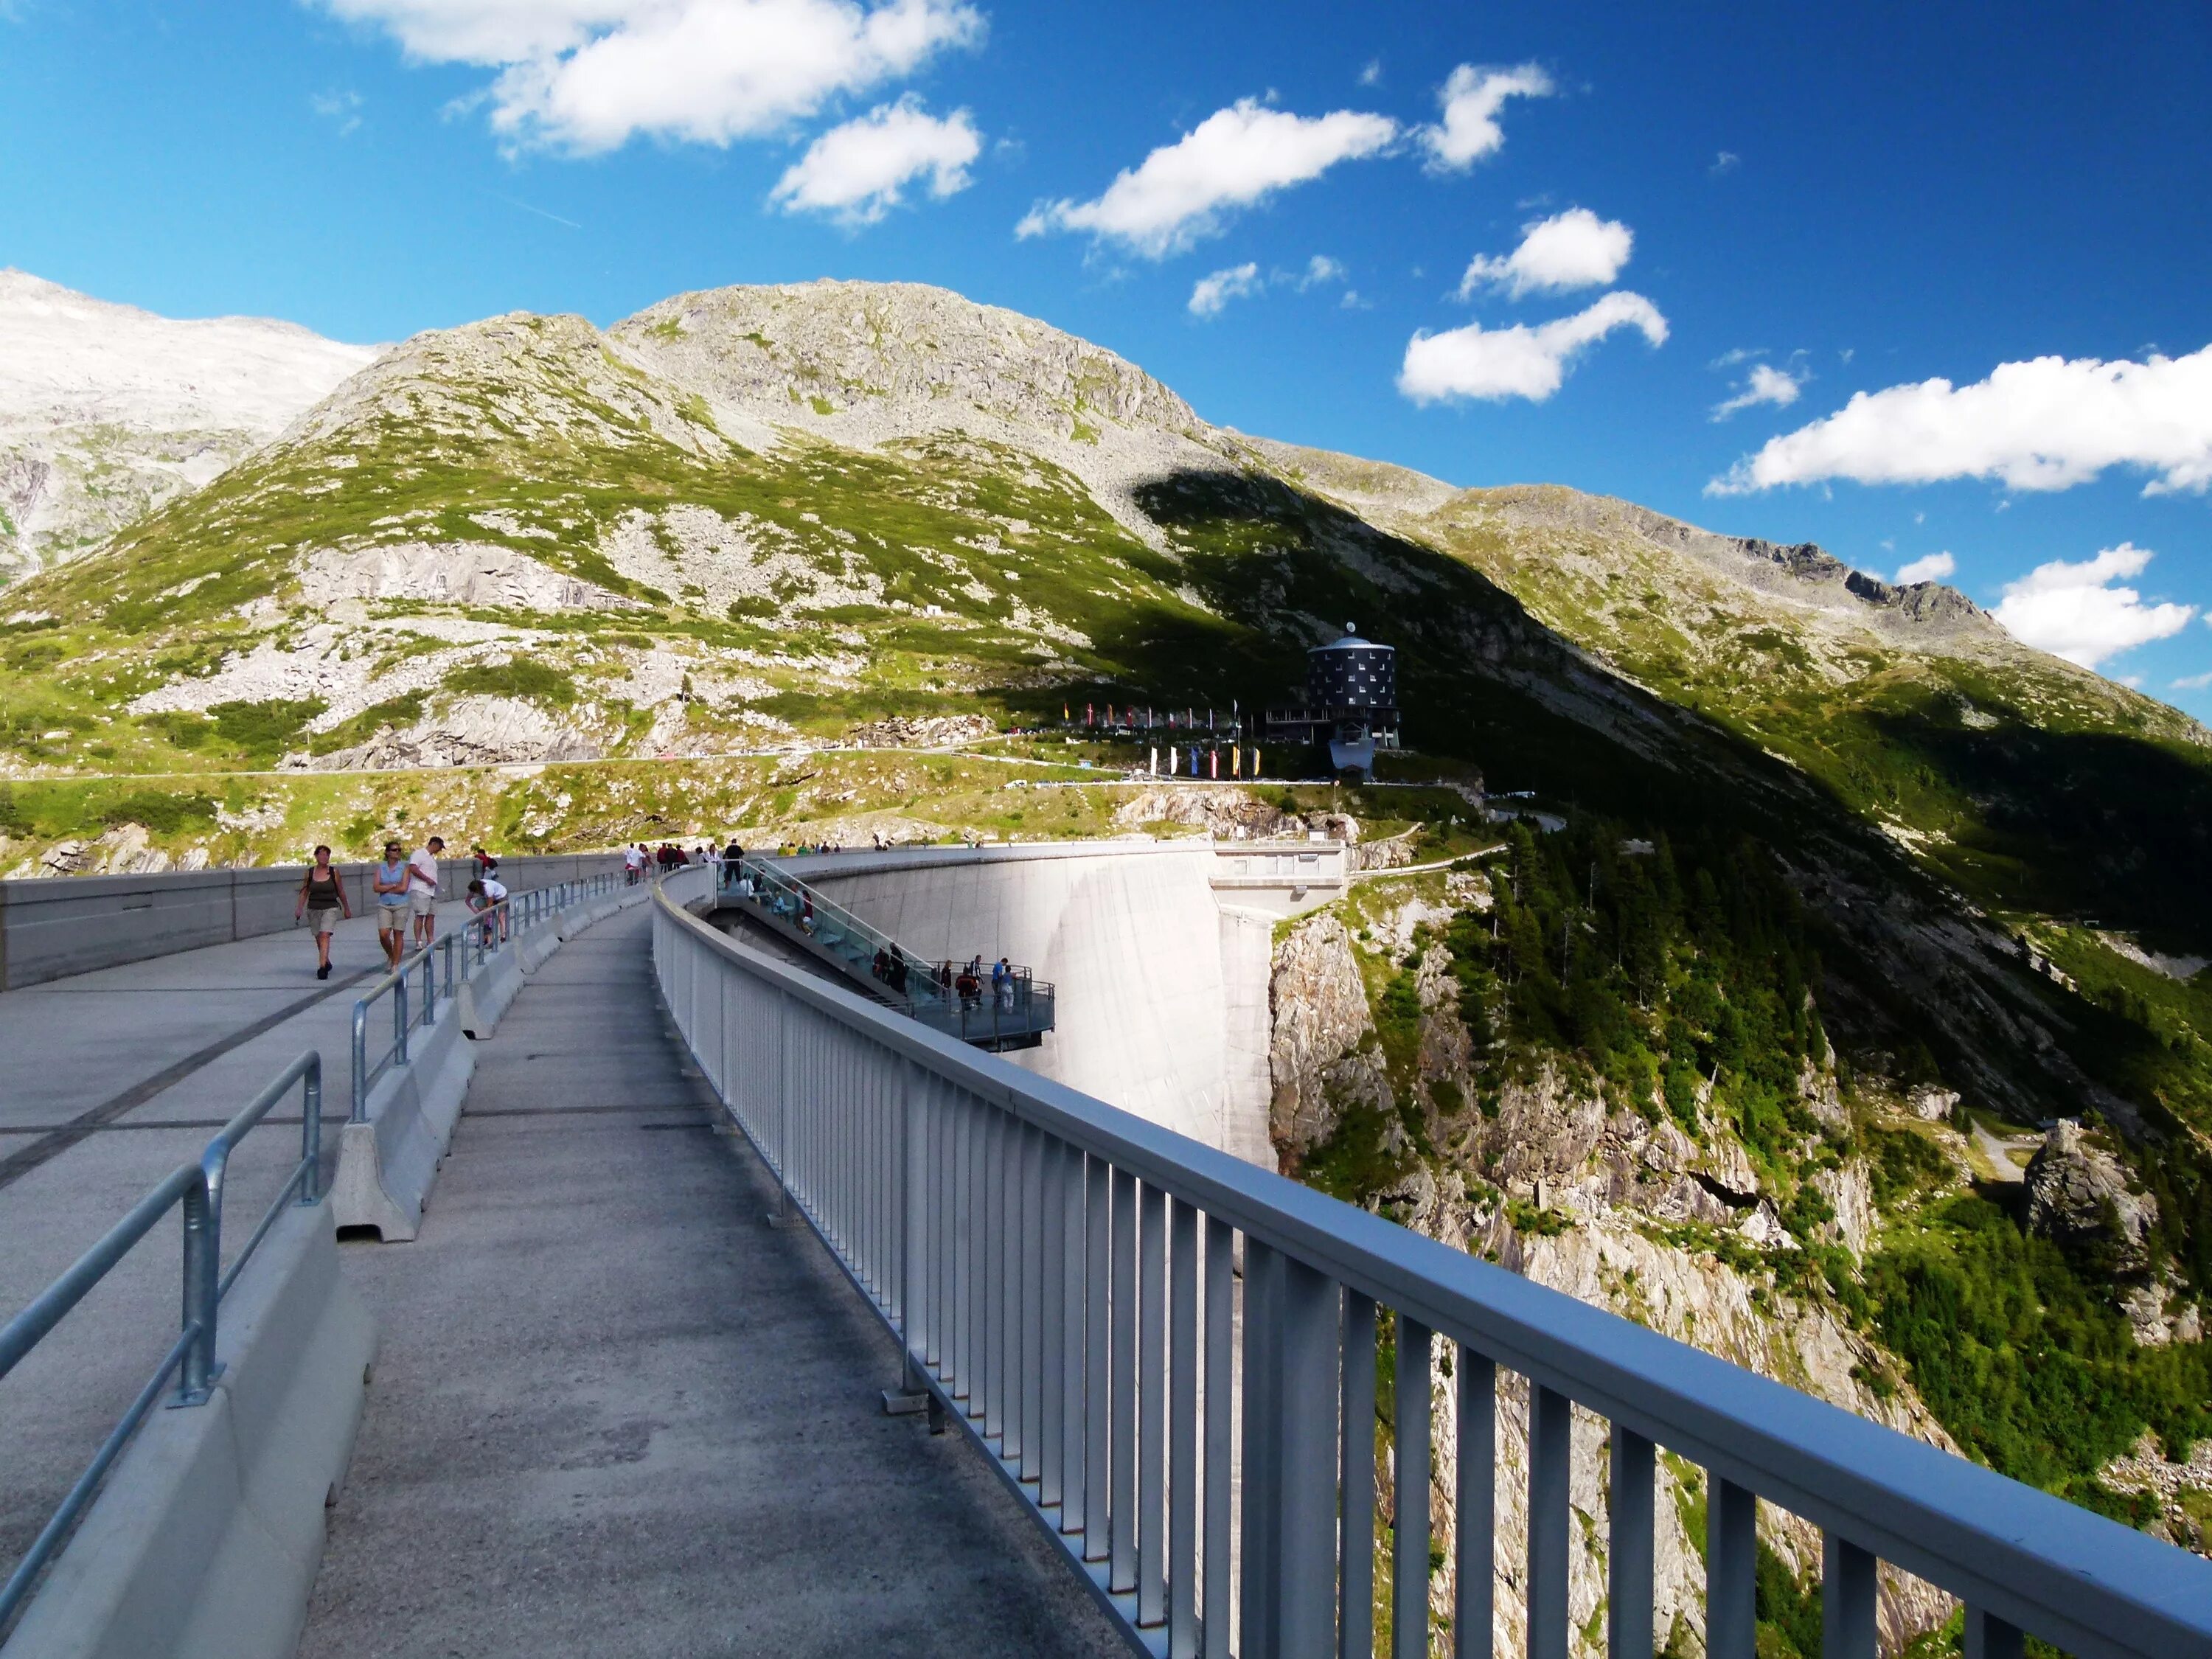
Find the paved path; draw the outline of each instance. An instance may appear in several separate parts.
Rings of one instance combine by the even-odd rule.
[[[373,920],[341,923],[330,981],[316,981],[313,939],[305,929],[193,950],[0,994],[0,1320],[18,1311],[171,1169],[198,1158],[211,1133],[305,1048],[319,1048],[325,1066],[326,1121],[348,1111],[349,1012],[362,987],[384,972]],[[0,1575],[11,1567],[174,1340],[179,1312],[179,1226],[173,1220],[161,1226],[0,1386]],[[226,1197],[226,1245],[241,1243],[298,1155],[297,1104],[248,1137],[234,1158]],[[331,1127],[325,1146],[334,1159],[337,1134]],[[447,905],[442,931],[462,910]]]
[[[481,1050],[465,1115],[416,1243],[347,1245],[344,1264],[378,1314],[383,1343],[365,1419],[311,1608],[302,1659],[392,1656],[937,1656],[961,1659],[1124,1652],[1101,1615],[963,1438],[881,1414],[878,1391],[896,1378],[896,1348],[811,1236],[762,1225],[774,1187],[742,1139],[717,1133],[711,1097],[684,1066],[651,988],[647,909],[604,922],[550,959]]]

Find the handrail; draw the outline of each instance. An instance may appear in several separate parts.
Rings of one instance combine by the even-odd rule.
[[[410,1032],[434,1026],[441,991],[438,957],[443,957],[443,998],[450,1002],[466,975],[541,923],[586,898],[613,890],[613,874],[606,873],[513,895],[474,912],[428,945],[403,958],[398,967],[371,985],[355,1002],[350,1022],[350,1122],[367,1122],[368,1095],[386,1070],[410,1063]],[[367,1036],[370,1008],[388,993],[393,999],[392,1037],[371,1062]],[[420,969],[420,990],[410,995],[409,981]]]
[[[404,957],[396,969],[371,985],[353,1004],[349,1037],[351,1097],[349,1121],[367,1123],[368,1095],[387,1068],[409,1064],[410,1031],[418,1026],[427,1028],[435,1024],[437,944],[434,942]],[[392,1038],[371,1065],[367,1032],[370,1008],[388,993],[393,1000]],[[415,1013],[410,1014],[409,981],[419,969],[424,984]],[[451,951],[447,951],[448,998],[453,992]]]
[[[173,1207],[183,1206],[181,1333],[0,1589],[0,1632],[4,1632],[40,1571],[69,1534],[106,1473],[157,1400],[173,1373],[180,1373],[173,1404],[190,1407],[206,1403],[221,1368],[216,1358],[220,1303],[295,1194],[301,1207],[320,1203],[321,1058],[312,1049],[298,1056],[210,1139],[198,1161],[177,1167],[0,1331],[0,1377],[6,1376]],[[302,1154],[226,1274],[218,1278],[224,1184],[230,1152],[297,1084],[302,1092]]]
[[[970,1048],[720,934],[662,896],[655,900],[654,959],[665,1003],[700,1067],[807,1220],[902,1343],[910,1374],[980,1442],[1126,1632],[1154,1653],[1217,1652],[1215,1626],[1237,1625],[1239,1653],[1328,1653],[1367,1619],[1374,1562],[1359,1541],[1372,1535],[1375,1319],[1395,1311],[1401,1376],[1427,1378],[1434,1340],[1455,1344],[1462,1502],[1455,1626],[1478,1635],[1491,1625],[1496,1369],[1528,1380],[1528,1651],[1559,1658],[1568,1648],[1571,1406],[1611,1423],[1607,1603],[1611,1651],[1651,1651],[1654,1451],[1662,1445],[1707,1472],[1707,1652],[1728,1659],[1753,1651],[1758,1500],[1781,1505],[1824,1529],[1829,1659],[1872,1659],[1880,1562],[1918,1576],[1966,1603],[1970,1651],[2017,1654],[2025,1632],[2089,1659],[2204,1659],[2212,1654],[2212,1565],[2140,1533]],[[1397,1389],[1397,1554],[1401,1625],[1427,1620],[1430,1388]],[[1242,1391],[1242,1447],[1231,1442],[1231,1389]]]

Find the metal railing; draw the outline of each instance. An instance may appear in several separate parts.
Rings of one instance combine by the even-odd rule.
[[[0,1377],[6,1376],[172,1209],[182,1206],[182,1328],[177,1340],[0,1589],[0,1632],[3,1633],[45,1565],[64,1541],[106,1473],[176,1373],[179,1382],[172,1403],[190,1407],[206,1403],[221,1368],[216,1358],[220,1304],[289,1202],[312,1207],[321,1200],[319,1166],[322,1083],[320,1055],[311,1050],[300,1055],[211,1139],[198,1162],[180,1165],[155,1186],[74,1264],[0,1331]],[[240,1139],[297,1085],[303,1097],[301,1157],[226,1273],[221,1272],[223,1190],[229,1156]]]
[[[723,903],[738,902],[741,881],[751,882],[751,907],[779,930],[832,956],[855,975],[870,977],[902,1013],[963,1042],[995,1048],[1035,1038],[1055,1027],[1056,987],[1036,978],[1027,967],[1012,966],[1006,977],[994,979],[987,963],[975,974],[957,961],[928,961],[901,945],[887,933],[768,860],[748,857],[738,865],[722,866],[720,892]]]
[[[411,1033],[436,1024],[439,1000],[451,1001],[463,979],[535,928],[576,903],[616,889],[615,876],[604,874],[514,895],[470,914],[428,945],[403,958],[398,967],[368,988],[355,1003],[350,1024],[350,1121],[365,1123],[369,1094],[387,1070],[409,1064]],[[372,1054],[368,1032],[374,1005],[388,996],[391,1000],[390,1035]]]
[[[1373,1644],[1377,1319],[1395,1316],[1394,1654],[1419,1659],[1431,1653],[1430,1487],[1447,1476],[1456,1494],[1456,1573],[1449,1641],[1458,1656],[1492,1652],[1499,1369],[1526,1378],[1528,1426],[1523,1595],[1530,1659],[1565,1659],[1570,1646],[1571,1459],[1576,1406],[1610,1425],[1603,1545],[1606,1651],[1644,1659],[1654,1651],[1655,1450],[1662,1447],[1706,1472],[1706,1654],[1722,1659],[1754,1655],[1758,1503],[1776,1504],[1824,1529],[1824,1659],[1874,1659],[1879,1563],[1887,1562],[1961,1599],[1970,1656],[2018,1659],[2026,1632],[2088,1659],[2198,1659],[2212,1655],[2212,1563],[957,1043],[784,963],[742,950],[662,896],[653,920],[656,970],[665,1000],[697,1063],[791,1198],[901,1343],[910,1377],[966,1427],[1138,1649],[1176,1659],[1369,1655]],[[1431,1470],[1431,1364],[1448,1342],[1458,1428],[1455,1468]]]
[[[441,945],[453,943],[451,938],[428,945],[404,958],[397,969],[375,982],[354,1003],[349,1042],[351,1093],[349,1121],[368,1122],[368,1103],[371,1091],[387,1069],[409,1064],[410,1032],[435,1025],[437,995],[436,974]],[[372,1008],[388,996],[392,1004],[390,1038],[372,1055],[368,1032]],[[450,999],[454,984],[451,951],[447,951],[447,994]],[[410,994],[410,981],[420,977],[420,990]]]

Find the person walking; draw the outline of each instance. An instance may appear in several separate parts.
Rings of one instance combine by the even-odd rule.
[[[413,941],[418,947],[432,944],[435,928],[435,908],[441,882],[440,859],[445,844],[441,837],[433,835],[409,860],[408,900],[413,921]]]
[[[992,978],[994,1000],[1000,1008],[1010,1011],[1014,1004],[1014,976],[1007,958],[1001,957],[993,967]]]
[[[412,875],[400,842],[393,840],[386,842],[383,861],[373,873],[372,890],[377,908],[379,940],[386,953],[389,967],[396,972],[404,954],[410,902],[408,890]]]
[[[337,922],[342,916],[350,920],[350,908],[341,874],[331,863],[331,848],[319,844],[313,848],[313,861],[307,869],[295,904],[295,925],[304,913],[312,914],[319,960],[316,978],[327,981],[331,971],[331,946]]]

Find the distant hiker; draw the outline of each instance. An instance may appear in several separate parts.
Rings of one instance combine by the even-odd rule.
[[[414,943],[425,946],[433,941],[435,927],[435,908],[441,881],[440,858],[445,844],[441,837],[434,836],[410,858],[408,898],[413,919]]]
[[[492,911],[507,899],[509,892],[506,886],[494,878],[483,878],[468,883],[466,903],[471,911],[481,914]],[[488,948],[495,938],[503,941],[507,936],[507,910],[498,908],[495,916],[486,914],[480,925],[483,944]]]
[[[908,974],[908,965],[902,956],[894,956],[891,959],[890,973],[890,982],[892,989],[897,995],[903,997],[907,994]]]
[[[480,879],[496,876],[499,860],[479,843],[472,845],[471,853],[474,878]]]
[[[874,978],[879,981],[887,981],[890,973],[890,959],[888,951],[879,947],[874,955],[872,971]]]
[[[798,920],[798,925],[802,932],[811,936],[814,932],[816,927],[812,896],[809,893],[803,896],[801,911]]]
[[[389,967],[396,972],[404,951],[411,872],[401,842],[394,839],[385,843],[384,860],[373,874],[372,889],[377,906],[379,941],[386,952]]]
[[[303,912],[312,913],[319,960],[316,978],[325,981],[331,975],[330,945],[339,917],[350,918],[350,908],[341,874],[331,863],[331,848],[319,844],[313,850],[313,861],[306,871],[295,905],[295,924]]]

